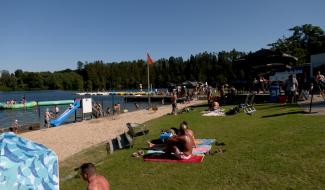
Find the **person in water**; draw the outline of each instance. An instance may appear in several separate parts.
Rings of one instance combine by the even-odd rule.
[[[15,120],[11,127],[9,129],[10,131],[16,133],[17,135],[19,127],[18,120]]]
[[[52,116],[51,117],[51,113],[50,113],[48,108],[46,108],[46,111],[44,113],[44,127],[49,128],[50,126],[50,120]]]
[[[57,116],[58,115],[60,111],[58,106],[56,104],[54,110],[54,111],[56,118]]]

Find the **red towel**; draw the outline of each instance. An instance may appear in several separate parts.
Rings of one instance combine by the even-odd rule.
[[[171,155],[159,154],[149,154],[144,156],[144,161],[159,162],[172,162],[189,163],[199,163],[203,162],[204,156],[205,155],[192,155],[190,159],[186,160],[177,159],[177,158]]]

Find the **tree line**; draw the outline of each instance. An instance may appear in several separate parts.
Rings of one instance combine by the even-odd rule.
[[[79,61],[75,70],[68,69],[54,72],[29,72],[18,69],[13,73],[3,70],[0,79],[0,90],[39,90],[48,89],[52,90],[56,89],[65,90],[85,90],[90,91],[120,89],[138,89],[140,83],[146,86],[147,82],[147,64],[145,60],[139,60],[108,63],[99,60],[92,62],[83,62]],[[189,59],[185,60],[181,57],[171,57],[168,59],[163,58],[158,60],[153,64],[149,65],[150,75],[150,82],[155,88],[168,87],[168,83],[179,83],[187,80],[207,82],[215,86],[224,82],[239,81],[251,81],[254,76],[252,76],[251,68],[236,64],[236,60],[253,52],[242,52],[234,49],[230,51],[210,52],[203,52],[195,55],[191,55]],[[324,30],[318,26],[314,26],[310,24],[306,24],[301,26],[296,26],[288,30],[292,33],[289,37],[282,37],[275,42],[268,45],[270,49],[284,53],[290,54],[298,58],[298,62],[294,63],[297,65],[310,62],[310,55],[325,52],[325,39]]]

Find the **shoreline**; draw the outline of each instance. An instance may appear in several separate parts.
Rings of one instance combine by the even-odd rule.
[[[128,130],[125,123],[144,123],[150,120],[161,117],[171,112],[171,105],[158,106],[160,107],[157,111],[147,110],[140,110],[131,112],[123,113],[117,116],[112,116],[116,118],[107,117],[68,124],[57,127],[53,127],[48,129],[43,129],[19,134],[20,136],[44,145],[53,150],[57,155],[60,162],[83,150],[112,139]],[[195,100],[186,104],[178,104],[178,108],[179,110],[189,106],[206,103],[206,100]]]

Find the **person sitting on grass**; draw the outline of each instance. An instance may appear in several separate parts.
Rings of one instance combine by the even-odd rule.
[[[197,147],[196,142],[195,144],[195,139],[194,132],[190,129],[188,127],[188,123],[185,121],[183,121],[180,125],[180,129],[183,124],[185,126],[183,126],[185,129],[186,136],[187,135],[190,137],[191,141],[193,147]]]
[[[214,101],[211,106],[211,111],[220,111],[220,106],[218,102],[216,101]]]
[[[83,180],[87,181],[88,183],[87,190],[109,190],[110,188],[109,182],[102,176],[96,174],[96,169],[94,164],[90,163],[85,163],[80,166],[80,174]]]
[[[191,129],[188,128],[188,123],[186,121],[182,121],[180,125],[180,128],[185,128],[185,133],[190,137],[192,146],[194,147],[198,147],[197,146],[195,142],[195,138],[194,133]],[[151,141],[149,141],[147,142],[149,150],[150,149],[157,149],[157,150],[165,148],[164,141],[160,139],[156,139]],[[180,129],[179,129],[172,127],[168,132],[172,133],[172,137],[180,134]]]
[[[192,155],[193,144],[192,139],[186,132],[187,128],[187,126],[183,123],[181,123],[180,127],[179,134],[168,139],[167,140],[166,142],[165,153],[168,154],[174,153],[175,157],[179,159],[186,160],[190,159]]]

